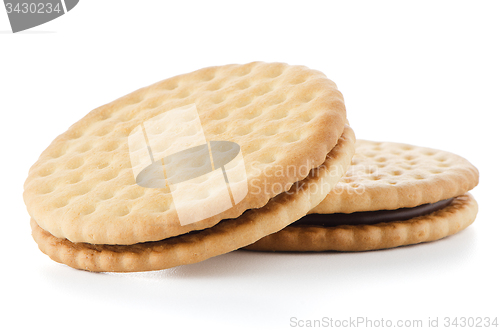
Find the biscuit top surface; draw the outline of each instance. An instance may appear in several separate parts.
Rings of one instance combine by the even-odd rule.
[[[164,239],[192,231],[211,227],[223,219],[237,217],[248,209],[262,207],[272,197],[290,188],[293,183],[306,177],[311,169],[323,164],[327,154],[336,144],[343,131],[346,120],[343,98],[333,82],[320,72],[301,66],[292,66],[280,63],[267,63],[256,62],[243,65],[231,65],[207,68],[168,79],[138,90],[92,111],[53,141],[31,168],[25,184],[24,198],[29,214],[41,227],[55,236],[73,241],[100,244],[130,244]],[[206,141],[227,141],[237,143],[240,147],[244,162],[249,192],[240,202],[223,212],[195,223],[180,225],[170,188],[149,188],[137,185],[132,166],[128,139],[133,130],[153,118],[174,109],[195,105]],[[196,182],[197,187],[193,192],[193,199],[199,199],[202,206],[207,194],[214,194],[208,182]]]
[[[391,210],[401,208],[409,208],[428,203],[432,203],[462,195],[473,188],[478,184],[479,176],[478,170],[467,160],[455,154],[439,150],[399,143],[358,140],[356,144],[356,151],[350,167],[345,175],[337,185],[319,205],[309,212],[322,214],[333,213],[349,213],[361,211]]]

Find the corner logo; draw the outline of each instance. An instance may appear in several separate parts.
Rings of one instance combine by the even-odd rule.
[[[149,188],[169,188],[173,199],[173,203],[181,225],[190,224],[218,214],[230,208],[240,202],[248,194],[248,185],[244,162],[240,147],[237,143],[226,141],[206,141],[196,105],[193,104],[167,111],[148,120],[133,129],[128,138],[129,153],[135,180],[138,185]]]
[[[13,33],[29,29],[36,26],[43,24],[67,13],[76,6],[79,0],[4,0],[5,6]]]

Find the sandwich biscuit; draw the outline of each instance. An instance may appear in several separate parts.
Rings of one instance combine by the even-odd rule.
[[[168,79],[138,90],[92,111],[54,140],[30,169],[23,196],[30,216],[35,239],[43,250],[55,257],[54,247],[63,247],[52,240],[48,250],[48,238],[96,249],[90,253],[72,248],[58,254],[78,253],[80,263],[66,263],[79,268],[100,271],[131,271],[156,269],[196,261],[244,246],[259,238],[255,236],[231,238],[232,244],[209,244],[221,247],[214,249],[194,244],[194,251],[176,252],[173,261],[153,263],[106,263],[82,263],[97,251],[102,251],[100,259],[108,253],[98,245],[108,245],[122,251],[136,244],[161,241],[170,238],[183,242],[183,235],[198,233],[195,238],[215,232],[210,230],[223,220],[236,219],[248,210],[260,210],[275,198],[310,178],[312,169],[346,169],[343,164],[350,161],[349,151],[355,147],[351,128],[344,129],[347,122],[343,98],[336,85],[323,74],[305,67],[274,63],[255,62],[244,65],[230,65],[207,68]],[[269,228],[258,222],[261,237],[279,229],[269,221]],[[333,175],[312,175],[327,183],[340,179],[343,173]],[[282,224],[296,220],[288,217]],[[344,140],[345,149],[338,145]],[[315,199],[328,192],[321,192]]]
[[[306,216],[282,230],[259,240],[244,249],[264,251],[361,251],[374,250],[414,244],[441,239],[464,229],[474,221],[478,210],[477,203],[468,191],[478,185],[479,175],[477,169],[465,159],[452,153],[433,149],[397,143],[358,140],[356,144],[356,152],[351,165],[346,174],[327,197]]]

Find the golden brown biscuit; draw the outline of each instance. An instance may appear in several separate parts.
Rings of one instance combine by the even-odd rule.
[[[475,219],[478,210],[477,203],[468,192],[477,185],[479,176],[476,168],[465,159],[452,153],[404,144],[358,140],[356,144],[356,152],[350,168],[332,192],[315,208],[311,210],[307,216],[278,232],[263,238],[244,249],[264,251],[361,251],[395,247],[440,239],[455,233],[470,225]]]
[[[263,207],[247,211],[238,218],[225,220],[210,228],[159,241],[124,245],[100,245],[84,243],[73,243],[67,239],[57,238],[37,225],[35,220],[31,219],[32,234],[40,249],[54,260],[72,267],[92,271],[105,271],[122,272],[154,270],[198,262],[208,258],[235,250],[249,244],[270,233],[278,231],[304,215],[312,208],[321,202],[345,172],[354,153],[354,132],[347,126],[337,145],[329,154],[324,164],[312,170],[306,179],[294,184],[291,189],[273,198]]]
[[[293,183],[304,179],[310,170],[323,164],[327,155],[335,146],[344,129],[346,118],[343,99],[335,84],[320,72],[303,67],[283,64],[255,62],[243,65],[230,65],[207,68],[168,79],[138,90],[92,111],[53,141],[31,168],[25,184],[24,198],[29,214],[41,228],[58,238],[65,238],[73,242],[128,245],[141,242],[161,240],[212,227],[223,219],[239,217],[245,210],[264,207],[271,198],[289,189]],[[241,201],[225,211],[196,222],[185,225],[181,225],[169,187],[151,189],[137,185],[131,155],[136,152],[129,144],[131,135],[155,117],[195,104],[205,140],[235,142],[241,148],[249,191]],[[211,196],[211,181],[198,183],[192,199],[203,200]],[[207,192],[205,196],[195,196],[198,191]],[[190,119],[178,127],[188,126]]]
[[[389,210],[414,207],[423,204],[432,203],[464,194],[473,188],[478,184],[479,176],[478,170],[467,160],[453,153],[434,149],[406,144],[389,142],[376,142],[359,139],[356,143],[356,153],[346,174],[335,188],[324,201],[310,212],[322,214],[331,213],[347,213],[378,210]]]
[[[430,214],[403,221],[383,222],[371,225],[343,225],[332,227],[310,226],[299,225],[295,226],[293,224],[278,232],[263,238],[251,245],[244,249],[262,251],[365,251],[389,248],[437,240],[456,233],[473,223],[477,214],[478,206],[471,194],[467,193],[453,199],[452,203],[443,209]]]

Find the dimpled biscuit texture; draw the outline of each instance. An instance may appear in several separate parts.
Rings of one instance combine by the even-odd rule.
[[[461,195],[475,187],[478,183],[479,177],[478,170],[469,162],[465,159],[452,153],[434,149],[398,143],[357,140],[356,145],[356,153],[346,174],[322,203],[308,213],[322,214],[337,213],[349,213],[361,211],[389,210],[414,207],[426,203],[432,203]]]
[[[375,225],[346,225],[330,227],[291,225],[278,232],[263,238],[244,248],[250,250],[267,251],[366,251],[390,248],[438,240],[461,231],[474,222],[478,211],[478,204],[469,192],[453,199],[450,205],[433,213],[408,220],[374,224]]]
[[[43,228],[55,236],[77,242],[100,244],[130,244],[148,241],[154,241],[213,226],[222,219],[238,217],[247,209],[262,207],[274,196],[289,189],[293,183],[306,177],[309,170],[322,164],[342,133],[346,122],[343,98],[336,85],[323,74],[302,66],[292,66],[280,63],[266,63],[257,62],[244,65],[231,65],[207,68],[171,78],[141,89],[94,110],[55,139],[31,168],[25,184],[24,199],[30,216]],[[219,214],[185,226],[180,225],[169,189],[151,189],[138,186],[135,181],[128,152],[127,139],[132,130],[145,121],[166,111],[191,104],[196,105],[206,140],[231,141],[240,144],[246,168],[249,191],[245,198],[235,206]]]
[[[324,164],[310,172],[307,178],[293,185],[290,190],[273,198],[262,208],[250,210],[235,219],[225,220],[210,228],[159,241],[129,245],[96,245],[84,243],[73,243],[66,239],[57,238],[41,228],[31,219],[32,234],[40,249],[54,260],[75,268],[92,271],[106,271],[123,272],[157,270],[184,264],[195,263],[234,250],[252,243],[266,235],[278,231],[304,215],[313,207],[320,203],[345,172],[354,153],[354,132],[347,126],[337,145],[328,155]]]

